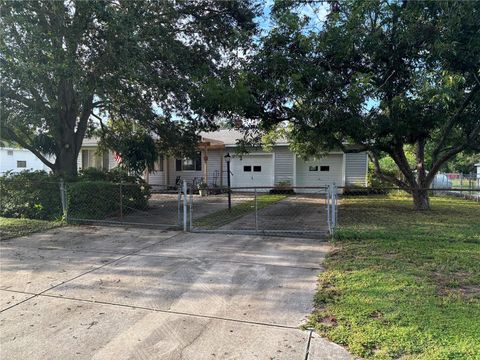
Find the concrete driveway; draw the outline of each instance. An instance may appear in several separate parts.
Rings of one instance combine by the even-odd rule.
[[[257,218],[257,225],[259,230],[264,230],[272,232],[284,232],[314,233],[326,235],[328,231],[326,205],[324,195],[312,194],[296,194],[274,203],[258,211]],[[219,228],[222,230],[255,230],[255,212],[250,213]]]
[[[303,359],[342,359],[351,357],[344,349],[299,328],[311,311],[317,276],[321,269],[321,263],[330,246],[317,240],[213,234],[187,234],[155,229],[130,229],[118,227],[66,227],[0,243],[0,358],[5,359]]]

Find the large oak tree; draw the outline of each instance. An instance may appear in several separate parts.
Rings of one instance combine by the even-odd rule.
[[[254,103],[244,115],[258,121],[264,131],[280,126],[288,130],[297,150],[306,155],[313,155],[335,148],[360,150],[369,152],[378,176],[412,194],[416,209],[429,209],[428,189],[441,166],[462,151],[480,151],[480,2],[472,1],[349,1],[322,3],[315,2],[277,1],[272,10],[273,27],[262,40],[260,49],[252,61],[247,83]],[[382,169],[379,160],[384,156],[391,156],[402,175],[397,176]],[[409,165],[405,150],[414,148],[415,166]],[[329,5],[327,18],[322,18],[313,10]]]
[[[231,67],[231,56],[245,45],[255,30],[254,19],[258,10],[249,0],[233,1],[132,1],[126,0],[80,1],[67,0],[63,1],[0,1],[1,129],[1,139],[15,142],[31,151],[56,173],[75,175],[77,170],[77,157],[87,131],[108,117],[110,123],[117,121],[134,121],[149,134],[155,133],[161,142],[173,145],[182,142],[191,142],[195,131],[211,122],[211,116],[200,107],[195,107],[195,98],[210,78],[218,77]],[[102,130],[110,131],[107,122]],[[48,154],[54,155],[53,162],[49,160]]]

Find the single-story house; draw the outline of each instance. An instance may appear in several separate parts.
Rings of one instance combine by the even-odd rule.
[[[331,184],[339,186],[367,186],[368,158],[366,152],[346,153],[339,151],[333,151],[324,156],[305,160],[290,151],[287,141],[280,141],[275,144],[271,151],[253,150],[247,154],[236,154],[237,140],[242,138],[243,134],[239,131],[222,129],[214,132],[205,132],[200,134],[201,140],[198,145],[198,151],[195,158],[185,158],[179,159],[168,157],[160,156],[155,166],[155,171],[144,174],[145,180],[153,186],[167,188],[175,186],[178,181],[184,179],[189,183],[199,183],[204,180],[209,186],[227,186],[227,168],[225,155],[230,153],[231,187],[272,187],[279,184],[303,187],[325,186]],[[96,167],[107,170],[115,167],[117,163],[113,152],[98,155],[97,148],[97,143],[95,139],[85,139],[78,161],[78,168]]]
[[[2,146],[0,149],[0,175],[3,175],[8,172],[17,173],[23,171],[40,171],[40,170],[49,172],[51,171],[37,156],[27,149],[10,146]],[[51,160],[48,156],[47,158]]]

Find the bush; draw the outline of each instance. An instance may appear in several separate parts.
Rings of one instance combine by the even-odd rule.
[[[60,197],[59,178],[42,171],[29,172],[25,171],[17,174],[8,173],[5,177],[0,178],[0,215],[6,217],[27,218],[45,220],[53,220],[60,219],[63,214]]]
[[[103,219],[110,216],[120,215],[120,182],[122,182],[122,209],[125,214],[133,209],[145,210],[148,206],[148,200],[151,194],[149,186],[139,177],[131,176],[125,171],[121,169],[116,169],[106,172],[93,168],[89,168],[80,172],[79,176],[66,184],[67,192],[66,196],[68,216],[72,218],[93,219]],[[41,171],[30,172],[27,171],[15,174],[9,173],[4,177],[0,177],[0,216],[47,220],[54,220],[62,218],[63,214],[60,193],[60,177]]]
[[[349,185],[345,187],[344,188],[343,195],[346,196],[357,196],[378,195],[384,195],[388,193],[389,193],[388,189],[381,187],[376,188],[372,187],[365,187],[353,185]]]
[[[120,213],[120,194],[118,186],[112,183],[104,181],[81,181],[67,184],[67,213],[69,218],[86,219],[103,219],[108,216],[113,216]]]
[[[94,168],[88,168],[84,169],[81,169],[79,173],[78,180],[83,181],[107,181],[107,175],[108,173],[102,170]]]
[[[139,184],[117,184],[105,181],[79,181],[81,182],[69,183],[67,186],[67,208],[68,217],[74,219],[104,219],[108,217],[120,216],[120,208],[125,215],[133,209],[139,210],[143,210],[147,208],[150,195],[149,187]]]

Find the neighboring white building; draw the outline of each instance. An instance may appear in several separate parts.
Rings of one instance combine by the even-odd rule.
[[[477,172],[477,179],[480,179],[480,163],[479,163],[475,164],[475,165]]]
[[[30,151],[22,148],[6,147],[0,147],[0,175],[4,175],[5,173],[10,171],[15,173],[23,171],[30,171],[43,170],[48,172],[51,170],[47,166]]]
[[[339,186],[367,186],[368,158],[366,152],[352,153],[344,153],[340,151],[330,152],[322,157],[305,160],[293,153],[289,148],[287,142],[279,142],[268,152],[259,150],[243,155],[236,155],[237,140],[244,136],[241,132],[233,130],[218,130],[220,131],[202,133],[196,157],[192,159],[183,159],[169,158],[161,156],[156,163],[154,172],[146,173],[144,177],[152,185],[166,188],[174,186],[179,179],[185,179],[188,183],[204,181],[211,186],[223,186],[227,185],[226,174],[226,163],[224,157],[227,153],[231,155],[231,187],[272,187],[280,183],[306,187],[321,186],[332,184]],[[97,141],[94,139],[85,139],[78,160],[78,168],[94,167],[107,170],[117,166],[113,152],[98,154]]]

